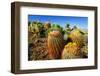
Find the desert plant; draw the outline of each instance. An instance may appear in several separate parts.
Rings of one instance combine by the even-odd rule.
[[[84,44],[87,44],[88,42],[88,34],[84,34]]]
[[[66,33],[64,33],[63,37],[65,41],[68,39],[68,34]]]
[[[64,32],[63,37],[64,35],[64,40],[67,40],[71,31],[70,24],[66,24],[64,30],[63,30]]]
[[[33,32],[33,29],[32,22],[28,22],[28,32]]]
[[[63,47],[63,43],[64,45],[63,41],[64,43],[62,34],[58,31],[51,31],[50,33],[49,31],[47,43],[48,47],[48,51],[51,59],[57,59],[61,58],[61,54]]]
[[[87,58],[88,56],[88,48],[87,44],[85,45],[81,48],[81,50],[83,58]]]
[[[67,45],[66,44],[62,53],[62,59],[67,59],[80,58],[81,57],[81,53],[80,49],[75,42],[69,42]]]
[[[29,60],[44,60],[42,59],[46,60],[50,58],[49,57],[47,49],[43,46],[40,47],[32,48],[28,51],[30,51],[30,56]]]
[[[84,43],[84,37],[82,33],[79,31],[81,30],[75,29],[71,31],[69,37],[69,38],[79,46],[82,47]]]
[[[58,31],[62,32],[63,28],[58,24],[53,24],[51,28],[54,30],[58,30]]]
[[[65,33],[69,34],[71,31],[70,24],[66,24],[65,29],[64,28]]]
[[[58,31],[62,33],[63,35],[63,28],[59,26],[61,25],[56,24],[52,24],[52,26],[48,29],[46,31],[46,36],[48,36],[48,33],[52,31]]]
[[[51,26],[50,22],[45,22],[44,25],[45,30],[49,29]]]
[[[73,26],[74,27],[71,29],[75,30],[73,29],[78,29],[78,27],[77,26]]]

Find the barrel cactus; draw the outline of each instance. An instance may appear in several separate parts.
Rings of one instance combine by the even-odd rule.
[[[81,53],[80,49],[75,42],[69,42],[67,45],[66,44],[62,53],[62,59],[68,59],[81,58]]]
[[[71,31],[69,37],[72,41],[73,42],[74,42],[80,47],[82,47],[84,43],[84,37],[81,32],[80,30],[76,29],[75,29]]]
[[[52,31],[48,33],[48,38],[47,42],[49,55],[51,59],[57,59],[61,58],[61,53],[63,49],[63,43],[64,45],[63,41],[64,43],[63,38],[63,37],[61,33],[58,31]]]

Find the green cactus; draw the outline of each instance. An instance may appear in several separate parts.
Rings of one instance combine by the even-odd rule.
[[[80,31],[81,30],[75,29],[71,31],[69,37],[72,41],[73,42],[74,42],[80,47],[82,47],[84,43],[84,37]]]
[[[81,53],[80,49],[77,45],[77,44],[73,42],[69,42],[67,45],[66,44],[62,53],[62,59],[70,59],[77,58],[81,58]]]
[[[63,28],[59,26],[61,25],[56,24],[52,24],[52,26],[46,30],[46,36],[48,36],[48,33],[52,31],[60,31],[63,35]]]
[[[47,44],[48,46],[48,51],[51,59],[57,59],[61,58],[61,54],[63,47],[63,43],[64,45],[63,41],[64,43],[62,34],[58,31],[51,31],[50,33],[49,31]]]

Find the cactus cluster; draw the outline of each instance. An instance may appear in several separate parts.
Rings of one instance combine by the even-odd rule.
[[[51,59],[57,59],[61,57],[61,53],[63,49],[64,44],[63,46],[64,43],[63,42],[63,38],[62,34],[58,31],[52,31],[48,33],[48,41],[47,42],[49,54]]]
[[[80,30],[76,28],[72,30],[69,35],[69,39],[72,40],[66,44],[62,53],[62,58],[65,59],[69,59],[78,58],[82,58],[87,57],[87,52],[88,54],[87,50],[87,46],[86,43],[87,37],[86,39],[84,35]]]
[[[62,59],[67,59],[80,58],[81,57],[81,53],[80,49],[77,45],[77,44],[73,42],[69,42],[67,45],[66,44],[62,53]]]
[[[47,21],[43,23],[44,22],[34,21],[33,22],[29,22],[28,25],[28,42],[29,56],[29,60],[39,60],[56,59],[68,59],[83,58],[87,58],[88,56],[88,33],[86,29],[86,31],[78,28],[76,26],[72,27],[70,27],[70,24],[67,24],[66,27],[62,27],[58,24],[53,24]]]
[[[81,30],[75,29],[72,31],[71,30],[69,37],[72,41],[73,42],[74,42],[80,47],[82,47],[84,43],[84,37],[80,31]]]

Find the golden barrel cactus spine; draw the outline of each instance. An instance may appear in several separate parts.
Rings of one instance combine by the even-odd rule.
[[[64,43],[63,42],[63,38],[62,34],[58,31],[52,31],[48,33],[48,39],[47,43],[48,47],[48,51],[51,59],[57,59],[61,58],[61,53],[63,49],[63,45]]]
[[[79,47],[82,47],[84,43],[84,37],[78,29],[74,29],[73,32],[72,30],[69,36],[69,38],[73,41],[71,42],[75,42]]]
[[[81,58],[81,53],[80,49],[77,45],[76,43],[72,42],[68,43],[67,46],[66,44],[62,53],[62,59],[68,59]]]

